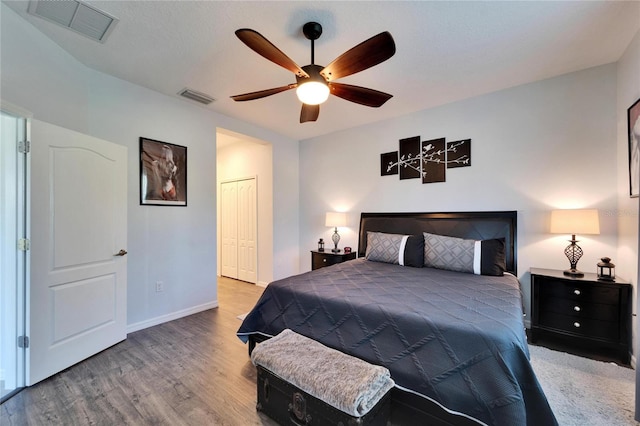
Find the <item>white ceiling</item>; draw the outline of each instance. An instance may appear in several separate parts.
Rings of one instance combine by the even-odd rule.
[[[99,43],[26,13],[28,1],[2,1],[88,67],[174,97],[185,87],[209,94],[217,100],[205,108],[261,126],[300,140],[402,115],[466,98],[574,71],[617,61],[640,26],[640,2],[592,1],[557,2],[553,1],[512,2],[380,1],[371,2],[299,1],[92,1],[88,3],[118,18],[119,22],[105,44]],[[315,45],[315,64],[325,65],[348,49],[382,31],[389,31],[395,39],[397,50],[395,56],[379,65],[338,81],[371,88],[392,94],[393,98],[380,108],[370,108],[332,97],[323,105],[317,122],[299,124],[300,104],[293,90],[250,102],[235,102],[228,98],[232,95],[281,86],[296,82],[293,74],[261,57],[243,44],[234,34],[235,29],[250,28],[259,32],[301,66],[310,64],[310,42],[302,35],[302,25],[309,21],[318,21],[325,31]]]

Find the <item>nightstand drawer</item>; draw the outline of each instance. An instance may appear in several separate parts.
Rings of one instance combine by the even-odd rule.
[[[342,253],[324,252],[312,251],[312,270],[314,270],[346,261],[351,260],[356,258],[356,252],[348,253]]]
[[[319,253],[312,256],[312,269],[317,269],[325,266],[329,266],[341,262],[341,257],[328,254]]]
[[[619,287],[608,285],[603,285],[565,282],[551,279],[542,279],[540,283],[541,298],[545,299],[555,299],[559,298],[586,303],[593,303],[617,305],[620,297],[619,292]]]
[[[541,326],[569,332],[579,335],[608,340],[619,340],[619,331],[618,322],[604,321],[559,314],[551,312],[541,311],[539,319],[539,325]]]
[[[608,304],[594,303],[590,301],[578,300],[573,300],[558,298],[543,298],[540,307],[541,312],[547,312],[560,314],[570,316],[579,319],[592,319],[615,322],[619,321],[619,309],[617,304]]]

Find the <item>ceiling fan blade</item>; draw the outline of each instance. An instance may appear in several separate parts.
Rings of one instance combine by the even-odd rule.
[[[319,115],[320,105],[309,105],[303,103],[300,116],[300,123],[312,121],[316,121]]]
[[[284,91],[292,89],[297,87],[297,84],[291,84],[279,87],[265,90],[257,91],[239,95],[231,96],[234,101],[246,101],[258,99],[273,95]]]
[[[332,81],[362,71],[378,64],[388,59],[394,55],[396,50],[394,40],[389,32],[382,32],[347,51],[341,55],[323,69],[320,73],[327,81]]]
[[[307,73],[284,53],[259,33],[250,29],[239,29],[234,32],[238,38],[250,48],[265,58],[301,77],[309,77]]]
[[[393,95],[367,88],[352,85],[337,83],[330,83],[330,90],[331,94],[352,102],[371,107],[379,107],[394,96]]]

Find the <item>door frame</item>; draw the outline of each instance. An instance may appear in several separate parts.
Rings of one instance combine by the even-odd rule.
[[[26,143],[27,148],[25,153],[17,152],[16,165],[16,173],[17,177],[16,188],[16,205],[18,237],[30,241],[30,158],[28,146],[28,142],[31,138],[30,131],[32,113],[0,99],[0,110],[4,113],[14,117],[20,121],[21,130],[16,137]],[[30,253],[27,245],[24,250],[18,250],[16,269],[16,318],[17,322],[16,333],[17,337],[24,336],[29,336],[29,319],[30,307],[28,302],[30,295]],[[16,362],[17,380],[15,389],[4,396],[0,399],[3,402],[22,390],[26,385],[29,372],[29,356],[28,341],[22,340],[26,344],[17,348],[18,352]]]

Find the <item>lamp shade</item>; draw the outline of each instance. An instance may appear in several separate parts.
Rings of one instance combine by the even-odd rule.
[[[551,213],[551,219],[550,232],[555,233],[576,235],[579,234],[600,234],[599,225],[599,217],[597,209],[575,209],[571,210],[553,210]]]
[[[325,226],[330,227],[342,227],[346,226],[347,222],[347,217],[346,213],[340,212],[327,212],[326,217]]]

